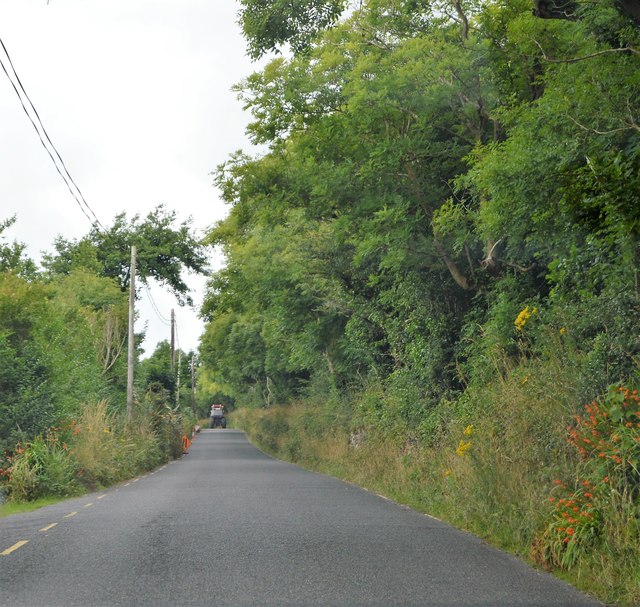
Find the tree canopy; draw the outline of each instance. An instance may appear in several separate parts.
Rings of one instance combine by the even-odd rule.
[[[116,281],[123,292],[128,289],[130,278],[130,251],[132,244],[137,246],[137,274],[144,284],[152,278],[170,290],[176,297],[180,305],[193,304],[189,289],[182,276],[182,270],[204,274],[208,260],[205,247],[193,233],[190,226],[191,220],[185,221],[176,226],[176,212],[167,210],[161,205],[142,219],[138,213],[129,220],[124,212],[116,215],[112,226],[105,231],[94,226],[88,235],[82,239],[70,241],[61,236],[54,243],[55,252],[45,257],[44,265],[52,274],[65,274],[77,267],[83,267]]]
[[[640,157],[640,30],[628,3],[438,2],[371,0],[350,8],[339,2],[262,3],[245,0],[240,16],[255,56],[290,42],[293,55],[277,58],[236,87],[253,118],[247,133],[269,151],[256,159],[237,153],[218,169],[216,181],[231,212],[209,235],[209,243],[223,246],[228,265],[212,277],[202,313],[209,323],[202,341],[202,357],[217,382],[235,396],[265,403],[292,399],[322,380],[340,389],[358,384],[373,374],[390,386],[404,386],[411,409],[424,410],[483,375],[487,351],[498,346],[515,355],[519,345],[513,321],[527,305],[544,310],[546,331],[572,324],[572,337],[590,361],[587,395],[632,372],[640,346],[631,326],[638,322],[637,291],[639,205],[637,180]]]

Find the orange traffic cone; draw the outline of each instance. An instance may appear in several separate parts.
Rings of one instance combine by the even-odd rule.
[[[186,434],[185,433],[182,437],[183,454],[187,454],[189,448],[191,444],[191,440],[188,438]]]

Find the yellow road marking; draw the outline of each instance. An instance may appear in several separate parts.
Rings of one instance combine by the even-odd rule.
[[[53,523],[39,530],[42,532],[45,532],[53,528],[59,524],[57,523]]]
[[[63,518],[69,518],[74,516],[77,515],[77,511],[74,511],[64,516]]]
[[[104,494],[97,497],[98,500],[105,498],[103,497],[106,497],[106,494]]]
[[[137,478],[135,479],[134,479],[130,482],[134,483],[139,481],[141,479]]]
[[[23,541],[19,541],[15,544],[9,548],[0,553],[0,555],[5,556],[6,556],[17,550],[29,542],[25,540],[21,540]]]
[[[127,482],[129,483],[127,483],[124,485],[125,487],[130,485],[132,483]]]
[[[83,506],[85,508],[87,508],[93,506],[93,503],[88,503]]]

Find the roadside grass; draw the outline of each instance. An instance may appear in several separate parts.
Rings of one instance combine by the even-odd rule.
[[[67,420],[27,443],[17,446],[13,454],[6,460],[8,464],[0,472],[3,480],[0,487],[7,501],[1,506],[4,512],[24,511],[105,487],[153,469],[165,462],[182,454],[182,434],[191,432],[192,420],[176,414],[166,406],[138,412],[131,423],[127,423],[122,413],[113,412],[105,400],[85,406],[77,418]]]
[[[233,426],[243,429],[255,444],[270,454],[313,470],[336,476],[465,529],[537,566],[551,572],[609,605],[640,605],[640,509],[637,479],[626,485],[603,484],[601,498],[590,507],[594,513],[593,534],[578,539],[580,529],[589,530],[589,519],[584,517],[582,527],[573,522],[560,526],[555,508],[558,485],[561,481],[570,494],[601,471],[579,455],[568,439],[568,428],[573,427],[581,406],[574,398],[581,390],[579,373],[559,357],[552,360],[529,360],[500,371],[499,381],[470,390],[454,408],[447,402],[448,420],[434,434],[417,436],[414,428],[397,422],[391,431],[356,414],[347,419],[338,415],[332,423],[318,404],[299,402],[288,406],[263,409],[238,409],[231,417]],[[362,410],[360,403],[371,396],[363,393],[353,402],[353,412]],[[628,470],[633,471],[638,461],[632,459]]]
[[[45,497],[47,498],[42,498],[29,502],[15,502],[11,501],[0,504],[0,518],[1,518],[16,514],[34,511],[44,507],[58,503],[69,498],[55,497]]]

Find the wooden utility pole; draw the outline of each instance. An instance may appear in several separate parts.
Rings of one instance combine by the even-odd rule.
[[[196,413],[195,392],[195,353],[192,352],[191,359],[191,404],[192,410],[194,414]]]
[[[135,344],[134,322],[135,318],[135,285],[136,263],[136,246],[131,246],[131,259],[129,289],[130,287],[129,301],[128,338],[128,358],[127,391],[126,416],[128,422],[132,420],[133,402],[134,396],[133,392],[134,370]]]
[[[175,313],[173,308],[171,311],[171,324],[170,347],[170,369],[173,374],[175,367]]]
[[[176,388],[176,405],[179,405],[180,385],[181,375],[180,370],[181,372],[181,351],[179,348],[178,353],[178,365],[177,369]]]

